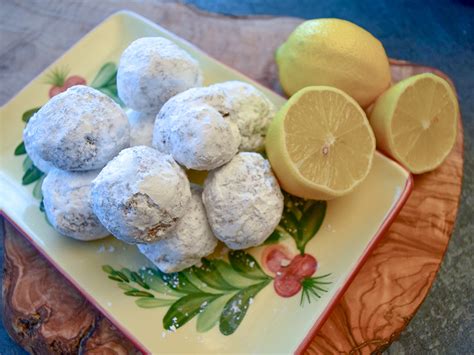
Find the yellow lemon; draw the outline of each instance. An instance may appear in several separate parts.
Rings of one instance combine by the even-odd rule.
[[[396,84],[378,98],[370,114],[370,122],[377,139],[377,146],[382,150],[388,153],[406,167],[413,173],[418,174],[433,170],[441,164],[450,152],[456,140],[457,124],[459,109],[455,93],[449,84],[443,79],[431,73],[427,73],[410,77]]]
[[[279,111],[270,125],[266,139],[266,150],[273,169],[283,189],[294,195],[310,199],[330,199],[349,193],[366,178],[371,167],[375,148],[375,138],[364,112],[356,101],[339,89],[322,86],[315,86],[302,89],[292,96]]]
[[[276,61],[278,66],[280,83],[286,94],[290,96],[304,87],[316,85],[325,85],[335,87],[342,90],[353,98],[364,108],[371,104],[381,93],[389,87],[391,79],[389,62],[381,42],[364,29],[348,21],[337,19],[317,19],[304,22],[294,30],[285,43],[280,46],[276,53]]]

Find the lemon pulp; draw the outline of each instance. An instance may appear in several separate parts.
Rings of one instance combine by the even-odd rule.
[[[458,106],[456,97],[452,89],[445,80],[433,74],[427,73],[407,78],[392,87],[377,100],[370,116],[370,120],[377,138],[377,143],[379,147],[388,153],[414,173],[423,173],[434,169],[442,163],[451,150],[455,142],[457,128]]]
[[[366,177],[370,169],[375,148],[375,139],[364,112],[353,99],[340,90],[330,87],[321,86],[302,89],[284,105],[270,125],[266,143],[267,153],[273,168],[283,188],[293,194],[301,197],[315,199],[329,199],[348,193]]]

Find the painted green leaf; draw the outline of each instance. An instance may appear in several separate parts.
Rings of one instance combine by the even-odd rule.
[[[243,276],[229,265],[229,263],[219,259],[211,259],[207,261],[213,263],[220,275],[225,279],[227,283],[236,287],[237,288],[244,288],[254,284],[259,281],[254,279],[250,279]]]
[[[35,184],[34,188],[33,189],[32,195],[36,198],[40,200],[42,200],[43,196],[42,191],[42,186],[45,176],[44,174]]]
[[[326,201],[314,201],[312,205],[305,211],[300,221],[298,228],[298,233],[295,235],[293,235],[298,249],[302,253],[304,253],[305,247],[308,242],[313,238],[321,226],[323,222],[325,216],[326,208]]]
[[[24,159],[22,165],[23,171],[25,171],[25,172],[32,167],[33,163],[30,157],[27,155]]]
[[[141,297],[154,297],[154,295],[150,293],[145,291],[142,291],[134,289],[132,290],[130,290],[123,293],[128,296]]]
[[[228,293],[230,294],[223,295],[214,300],[198,315],[197,319],[196,328],[198,332],[205,332],[213,328],[219,321],[222,312],[225,306],[229,299],[233,297],[234,293]]]
[[[139,307],[144,308],[152,308],[163,307],[168,306],[174,303],[176,301],[173,299],[160,299],[156,298],[144,297],[145,298],[140,298],[135,301],[135,302]]]
[[[276,229],[275,229],[271,235],[266,239],[264,243],[265,245],[270,244],[275,244],[279,242],[283,237],[282,233]]]
[[[123,273],[122,272],[117,270],[113,270],[111,274],[113,276],[117,277],[127,283],[130,281],[128,277]]]
[[[14,156],[15,154],[16,156],[26,154],[26,151],[25,146],[23,141],[15,148],[14,152]]]
[[[105,273],[111,274],[114,270],[113,267],[112,267],[109,265],[104,265],[103,264],[102,269]]]
[[[115,93],[117,95],[118,95],[117,86],[115,82],[114,80],[114,82],[107,84],[108,89]]]
[[[219,327],[222,334],[225,335],[230,335],[234,333],[241,323],[245,316],[250,303],[259,291],[267,285],[269,281],[265,281],[249,287],[240,291],[226,303],[221,314]]]
[[[315,203],[323,202],[325,201],[309,200],[302,200],[303,204],[302,205],[302,211],[305,212],[312,207]]]
[[[116,96],[116,94],[111,90],[107,87],[102,87],[98,89],[98,90],[102,92],[108,96],[115,100]]]
[[[298,227],[299,223],[297,218],[293,212],[289,211],[285,211],[282,216],[279,226],[280,226],[289,234],[293,236],[297,234],[298,230]]]
[[[113,275],[109,275],[108,278],[115,281],[121,282],[123,281],[122,279],[118,277]]]
[[[328,292],[328,285],[332,283],[326,279],[332,274],[326,274],[321,276],[313,277],[308,277],[304,278],[301,282],[302,290],[301,294],[300,305],[303,306],[305,302],[310,303],[314,297],[318,299],[322,297],[322,292]]]
[[[214,293],[218,294],[222,293],[222,290],[216,289],[213,288],[208,285],[199,279],[196,275],[194,271],[194,268],[190,268],[183,271],[190,282],[193,284],[204,293]]]
[[[236,290],[236,288],[227,282],[220,274],[214,264],[203,258],[201,267],[193,267],[192,269],[194,273],[199,279],[210,287],[219,290]]]
[[[300,220],[302,216],[303,212],[304,199],[291,195],[287,193],[284,193],[285,199],[285,209],[284,213],[292,213],[296,219],[296,220]]]
[[[184,294],[199,293],[203,292],[198,288],[186,277],[184,273],[180,272],[167,274],[158,271],[162,279],[170,289],[171,289]]]
[[[150,289],[150,285],[149,287],[144,280],[141,277],[138,273],[132,271],[130,274],[132,281],[133,281],[141,286],[146,289]]]
[[[64,85],[66,79],[70,71],[69,67],[65,65],[61,66],[58,66],[49,71],[45,77],[44,83],[52,86],[56,86],[60,87]]]
[[[106,86],[112,87],[110,86],[115,86],[115,90],[117,90],[116,87],[117,79],[116,81],[117,77],[117,73],[114,74],[116,75],[113,75],[107,83]]]
[[[232,251],[228,253],[230,263],[233,268],[244,276],[248,278],[255,279],[267,279],[270,277],[264,273],[260,267],[257,261],[249,254],[240,250]]]
[[[120,273],[121,272],[129,279],[133,278],[132,277],[131,274],[132,272],[127,268],[123,267],[120,269]]]
[[[110,87],[105,86],[97,89],[100,91],[111,98],[118,104],[121,106],[124,106],[123,102],[119,98],[117,93],[109,88]]]
[[[119,282],[118,284],[119,288],[124,289],[122,290],[129,291],[134,290],[134,288],[127,283],[123,282]]]
[[[168,310],[163,319],[163,325],[165,329],[172,330],[177,329],[185,324],[196,315],[207,307],[207,305],[220,295],[202,293],[188,295],[181,298],[172,305]]]
[[[160,275],[162,274],[154,268],[145,268],[138,271],[141,277],[152,290],[162,294],[168,295],[172,295],[181,296],[181,293],[175,291],[169,287],[167,285]]]
[[[42,108],[40,107],[36,107],[34,108],[29,110],[23,113],[22,117],[22,121],[26,123],[27,123],[32,116],[38,111]]]
[[[91,86],[95,88],[99,88],[104,86],[108,84],[111,80],[115,81],[116,74],[117,72],[117,68],[115,64],[111,62],[108,62],[103,65],[94,79],[91,84]]]
[[[23,185],[27,185],[32,183],[37,180],[43,176],[43,172],[40,171],[36,166],[32,165],[28,170],[26,170],[22,178],[22,183]]]

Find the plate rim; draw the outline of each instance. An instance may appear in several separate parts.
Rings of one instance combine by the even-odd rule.
[[[394,221],[405,204],[413,189],[414,185],[413,175],[405,168],[382,152],[377,150],[374,154],[379,154],[388,160],[407,175],[404,188],[394,204],[383,220],[379,228],[371,238],[369,243],[343,282],[342,286],[337,290],[311,328],[294,351],[295,354],[302,354],[309,346],[318,331],[326,321],[369,257],[374,249],[382,239],[388,229]],[[76,41],[61,55],[47,66],[21,89],[0,107],[0,111],[4,110],[15,98],[21,94],[36,80],[41,77],[52,67],[62,60],[65,55],[79,43],[90,36],[107,22],[122,16],[129,17],[144,22],[150,26],[157,27],[175,40],[183,42],[207,57],[215,63],[223,66],[229,71],[244,77],[254,85],[261,89],[268,90],[286,100],[287,98],[271,89],[266,87],[239,71],[216,59],[192,43],[149,19],[135,12],[128,10],[120,10],[113,13],[100,22],[84,35]],[[117,320],[88,293],[74,278],[70,277],[66,271],[15,221],[14,217],[9,216],[5,210],[0,205],[0,216],[4,217],[49,263],[97,310],[121,331],[128,340],[143,353],[151,353],[149,349],[142,343],[123,325]]]
[[[382,239],[388,229],[392,224],[405,204],[413,189],[414,183],[413,174],[408,174],[403,191],[395,204],[385,218],[364,252],[350,272],[348,276],[344,281],[342,286],[331,299],[323,311],[309,331],[305,336],[294,352],[294,354],[301,355],[307,349],[318,331],[330,315],[363,266],[374,249]],[[137,347],[143,353],[151,354],[150,350],[143,344],[90,295],[76,280],[68,275],[58,263],[51,257],[41,247],[24,229],[19,226],[13,218],[6,214],[4,210],[0,210],[0,216],[4,217],[22,236],[28,240],[43,257],[69,282],[74,286],[82,296],[90,302],[92,306],[96,309],[116,327],[123,333],[125,337]]]
[[[303,354],[304,352],[309,346],[318,331],[329,317],[333,310],[347,290],[375,248],[385,235],[387,231],[393,223],[408,199],[414,187],[414,179],[412,174],[408,173],[404,188],[397,201],[385,218],[383,222],[369,243],[361,256],[344,281],[343,286],[337,291],[314,324],[311,328],[295,351],[294,353],[298,355]]]

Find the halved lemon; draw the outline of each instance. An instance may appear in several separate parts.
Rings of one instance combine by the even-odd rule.
[[[377,146],[382,150],[388,153],[413,173],[418,174],[433,170],[441,164],[450,152],[456,140],[457,126],[457,120],[459,109],[455,93],[449,84],[443,79],[431,73],[426,73],[407,78],[393,86],[378,98],[370,114],[370,122],[377,139]]]
[[[339,89],[325,86],[314,86],[304,88],[293,95],[279,111],[269,127],[266,140],[266,150],[273,169],[283,189],[292,194],[303,198],[328,200],[349,193],[366,178],[371,167],[375,148],[375,138],[364,112],[355,100]]]

